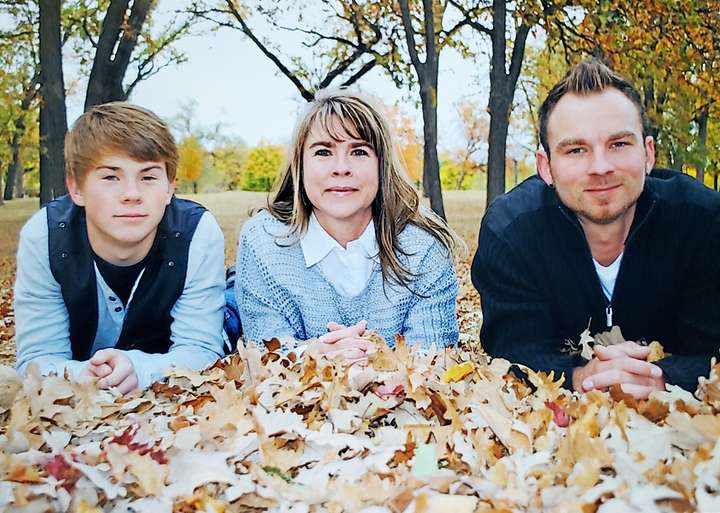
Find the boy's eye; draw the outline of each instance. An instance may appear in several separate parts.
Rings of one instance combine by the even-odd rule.
[[[146,175],[142,177],[143,182],[144,181],[154,181],[158,179],[159,178],[153,175]]]
[[[104,180],[111,181],[115,181],[119,180],[119,177],[115,175],[109,174],[102,176],[103,181]]]

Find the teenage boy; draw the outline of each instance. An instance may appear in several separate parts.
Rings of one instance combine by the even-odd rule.
[[[565,375],[565,383],[578,391],[604,390],[616,383],[633,396],[644,397],[670,383],[694,392],[700,376],[709,373],[711,356],[717,356],[720,345],[720,266],[716,265],[720,247],[720,195],[687,176],[675,171],[654,170],[655,144],[649,130],[641,97],[632,85],[594,58],[575,66],[549,93],[539,111],[541,150],[537,154],[538,177],[532,177],[493,203],[482,221],[478,248],[472,267],[472,279],[481,296],[484,316],[481,336],[486,352],[541,370]],[[593,334],[619,325],[628,342],[605,348],[598,345],[589,363],[565,351],[565,340],[576,340],[588,325]],[[661,341],[667,356],[653,364],[645,361],[649,348],[635,342]]]
[[[79,118],[65,138],[68,195],[56,199],[31,217],[21,231],[18,250],[15,301],[17,368],[23,373],[31,362],[37,364],[42,374],[68,372],[71,377],[82,380],[96,378],[101,388],[116,387],[122,393],[145,387],[162,377],[164,370],[174,366],[202,369],[223,355],[222,329],[224,302],[224,242],[222,232],[212,215],[198,203],[174,198],[176,168],[178,159],[176,144],[165,123],[152,113],[134,105],[118,102],[95,106]]]

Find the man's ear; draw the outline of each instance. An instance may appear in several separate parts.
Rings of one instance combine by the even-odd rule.
[[[66,178],[66,186],[71,198],[76,205],[80,207],[84,207],[84,196],[82,190],[82,188],[74,176],[68,174]]]
[[[644,142],[645,149],[646,155],[646,168],[645,170],[646,174],[650,174],[655,164],[655,151],[654,138],[651,136],[646,136]]]
[[[540,150],[536,152],[536,168],[538,174],[547,185],[552,186],[553,184],[553,180],[552,175],[550,169],[550,158],[544,150]]]

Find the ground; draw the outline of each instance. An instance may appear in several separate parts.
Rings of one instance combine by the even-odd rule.
[[[444,194],[446,212],[450,224],[467,244],[468,250],[458,263],[458,274],[460,282],[460,293],[458,299],[458,312],[463,340],[477,338],[480,316],[479,298],[470,281],[469,266],[477,244],[477,236],[485,201],[484,192],[468,191],[449,191]],[[0,207],[0,288],[0,363],[13,364],[15,360],[14,327],[12,304],[12,290],[15,272],[15,256],[19,231],[23,224],[38,209],[38,201],[35,197],[7,202]],[[266,193],[240,192],[231,191],[214,194],[200,194],[183,196],[200,202],[211,210],[222,227],[226,242],[226,264],[230,265],[234,261],[238,231],[253,210],[266,204]]]

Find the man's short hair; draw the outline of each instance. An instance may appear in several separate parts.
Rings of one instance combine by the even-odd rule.
[[[591,57],[585,60],[569,69],[564,78],[551,89],[541,106],[539,112],[539,120],[540,140],[543,148],[549,158],[550,150],[547,137],[547,129],[549,117],[555,106],[564,95],[570,93],[581,95],[601,92],[608,88],[614,88],[621,92],[638,108],[644,137],[650,135],[648,119],[639,93],[628,81],[612,70],[598,58]]]
[[[168,180],[173,181],[176,174],[178,159],[176,143],[166,123],[149,110],[124,102],[112,102],[94,106],[79,117],[65,137],[65,158],[67,174],[81,183],[89,171],[103,158],[111,154],[122,154],[140,162],[165,161]]]

